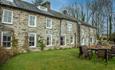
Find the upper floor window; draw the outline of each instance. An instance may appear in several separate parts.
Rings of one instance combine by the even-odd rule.
[[[67,29],[69,32],[72,31],[72,23],[68,22],[67,23]]]
[[[84,29],[81,29],[81,35],[85,35],[85,33]]]
[[[13,24],[13,11],[4,9],[3,11],[2,22],[3,23],[9,24]]]
[[[51,29],[52,29],[52,19],[50,18],[46,18],[46,28]]]
[[[29,17],[28,26],[32,27],[36,27],[36,23],[37,17],[33,15],[29,15]]]

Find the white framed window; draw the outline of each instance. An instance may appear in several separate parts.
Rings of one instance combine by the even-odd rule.
[[[36,33],[29,33],[29,44],[30,48],[35,48],[36,46],[36,42],[37,36],[36,38]]]
[[[49,34],[47,36],[47,46],[52,46],[52,36],[53,35]]]
[[[4,9],[3,11],[2,18],[2,23],[9,24],[13,24],[13,11]]]
[[[50,18],[46,18],[46,28],[51,29],[52,29],[52,19]]]
[[[84,37],[81,41],[81,45],[85,45],[85,40]]]
[[[60,45],[66,45],[66,36],[64,35],[60,37]]]
[[[11,32],[7,31],[3,32],[1,34],[1,44],[3,47],[10,48],[12,45],[12,36]]]
[[[84,29],[81,29],[81,35],[85,35],[85,33]]]
[[[73,44],[74,44],[74,37],[72,36],[70,36],[70,43]]]
[[[68,32],[72,31],[72,23],[71,22],[67,22],[67,31],[70,31]]]
[[[29,15],[28,26],[31,27],[36,27],[37,17],[33,15]]]
[[[65,30],[65,29],[64,25],[61,25],[61,34],[64,34]]]

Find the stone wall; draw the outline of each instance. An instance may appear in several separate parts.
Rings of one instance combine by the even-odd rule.
[[[80,39],[81,45],[91,45],[96,44],[96,29],[92,27],[89,27],[85,25],[80,25]]]
[[[64,33],[67,37],[66,38],[69,38],[69,36],[73,35],[74,36],[78,33],[77,32],[76,22],[72,22],[70,21],[71,22],[73,26],[72,29],[74,31],[70,32],[67,32],[67,25],[66,21],[67,21],[69,20],[60,20],[60,19],[47,16],[39,14],[35,13],[29,12],[22,10],[11,8],[5,7],[1,7],[1,8],[0,12],[4,9],[12,10],[13,12],[13,24],[2,24],[2,25],[1,29],[3,30],[7,30],[8,27],[8,30],[11,29],[15,32],[16,39],[18,39],[18,46],[21,47],[24,45],[25,37],[26,34],[24,33],[27,33],[32,32],[37,33],[37,38],[42,37],[44,41],[45,45],[46,43],[46,38],[47,32],[51,32],[52,36],[52,46],[46,46],[46,50],[48,48],[60,47],[60,40],[61,32],[60,34],[61,30],[61,26],[63,26],[64,30]],[[29,27],[28,24],[28,17],[29,15],[33,15],[37,16],[37,27]],[[47,29],[46,26],[46,19],[47,17],[50,18],[52,18],[52,23],[53,21],[52,25],[52,29]],[[65,47],[74,47],[76,43],[74,42],[75,43],[71,44],[70,43],[64,46]],[[2,14],[3,13],[0,13],[0,18]],[[76,38],[74,37],[75,41],[77,38],[76,36]],[[0,20],[1,22],[1,17]],[[67,40],[69,39],[65,39]]]
[[[61,27],[61,36],[65,36],[66,38],[66,44],[60,47],[77,47],[77,43],[78,45],[77,40],[77,32],[78,34],[77,29],[77,23],[73,22],[69,22],[72,23],[72,31],[68,31],[67,28],[67,22],[69,21],[65,20],[62,20]],[[74,38],[74,42],[72,43],[70,43],[70,37],[73,36]]]

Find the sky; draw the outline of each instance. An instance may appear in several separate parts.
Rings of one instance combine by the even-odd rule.
[[[77,1],[79,1],[77,0],[51,0],[51,3],[52,9],[57,10],[58,10],[62,7],[67,5],[72,4]],[[84,0],[79,0],[80,1],[78,2],[83,3],[86,1]]]
[[[51,7],[53,10],[60,11],[58,10],[64,6],[71,4],[75,3],[73,2],[77,2],[83,4],[84,4],[86,0],[50,0],[51,3]],[[31,2],[31,0],[27,0],[25,1]]]

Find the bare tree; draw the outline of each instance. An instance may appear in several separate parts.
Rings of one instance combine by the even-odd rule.
[[[112,15],[111,16],[112,12],[112,1],[114,0],[93,0],[89,3],[89,7],[91,11],[92,17],[92,25],[93,25],[97,27],[97,34],[100,35],[104,32],[104,26],[106,23],[108,27],[107,30],[107,34],[108,32],[110,36],[111,32],[112,28],[111,29],[112,24],[111,26],[112,21],[111,19]],[[105,23],[105,18],[109,18],[108,19]],[[108,31],[109,28],[109,33]],[[108,26],[109,24],[110,26]]]
[[[63,6],[61,9],[62,14],[64,10],[65,11],[66,10],[68,15],[73,17],[78,18],[75,20],[80,20],[85,21],[85,15],[86,17],[83,7],[84,9],[84,6],[80,4],[79,5],[76,1],[75,3],[69,5]]]

